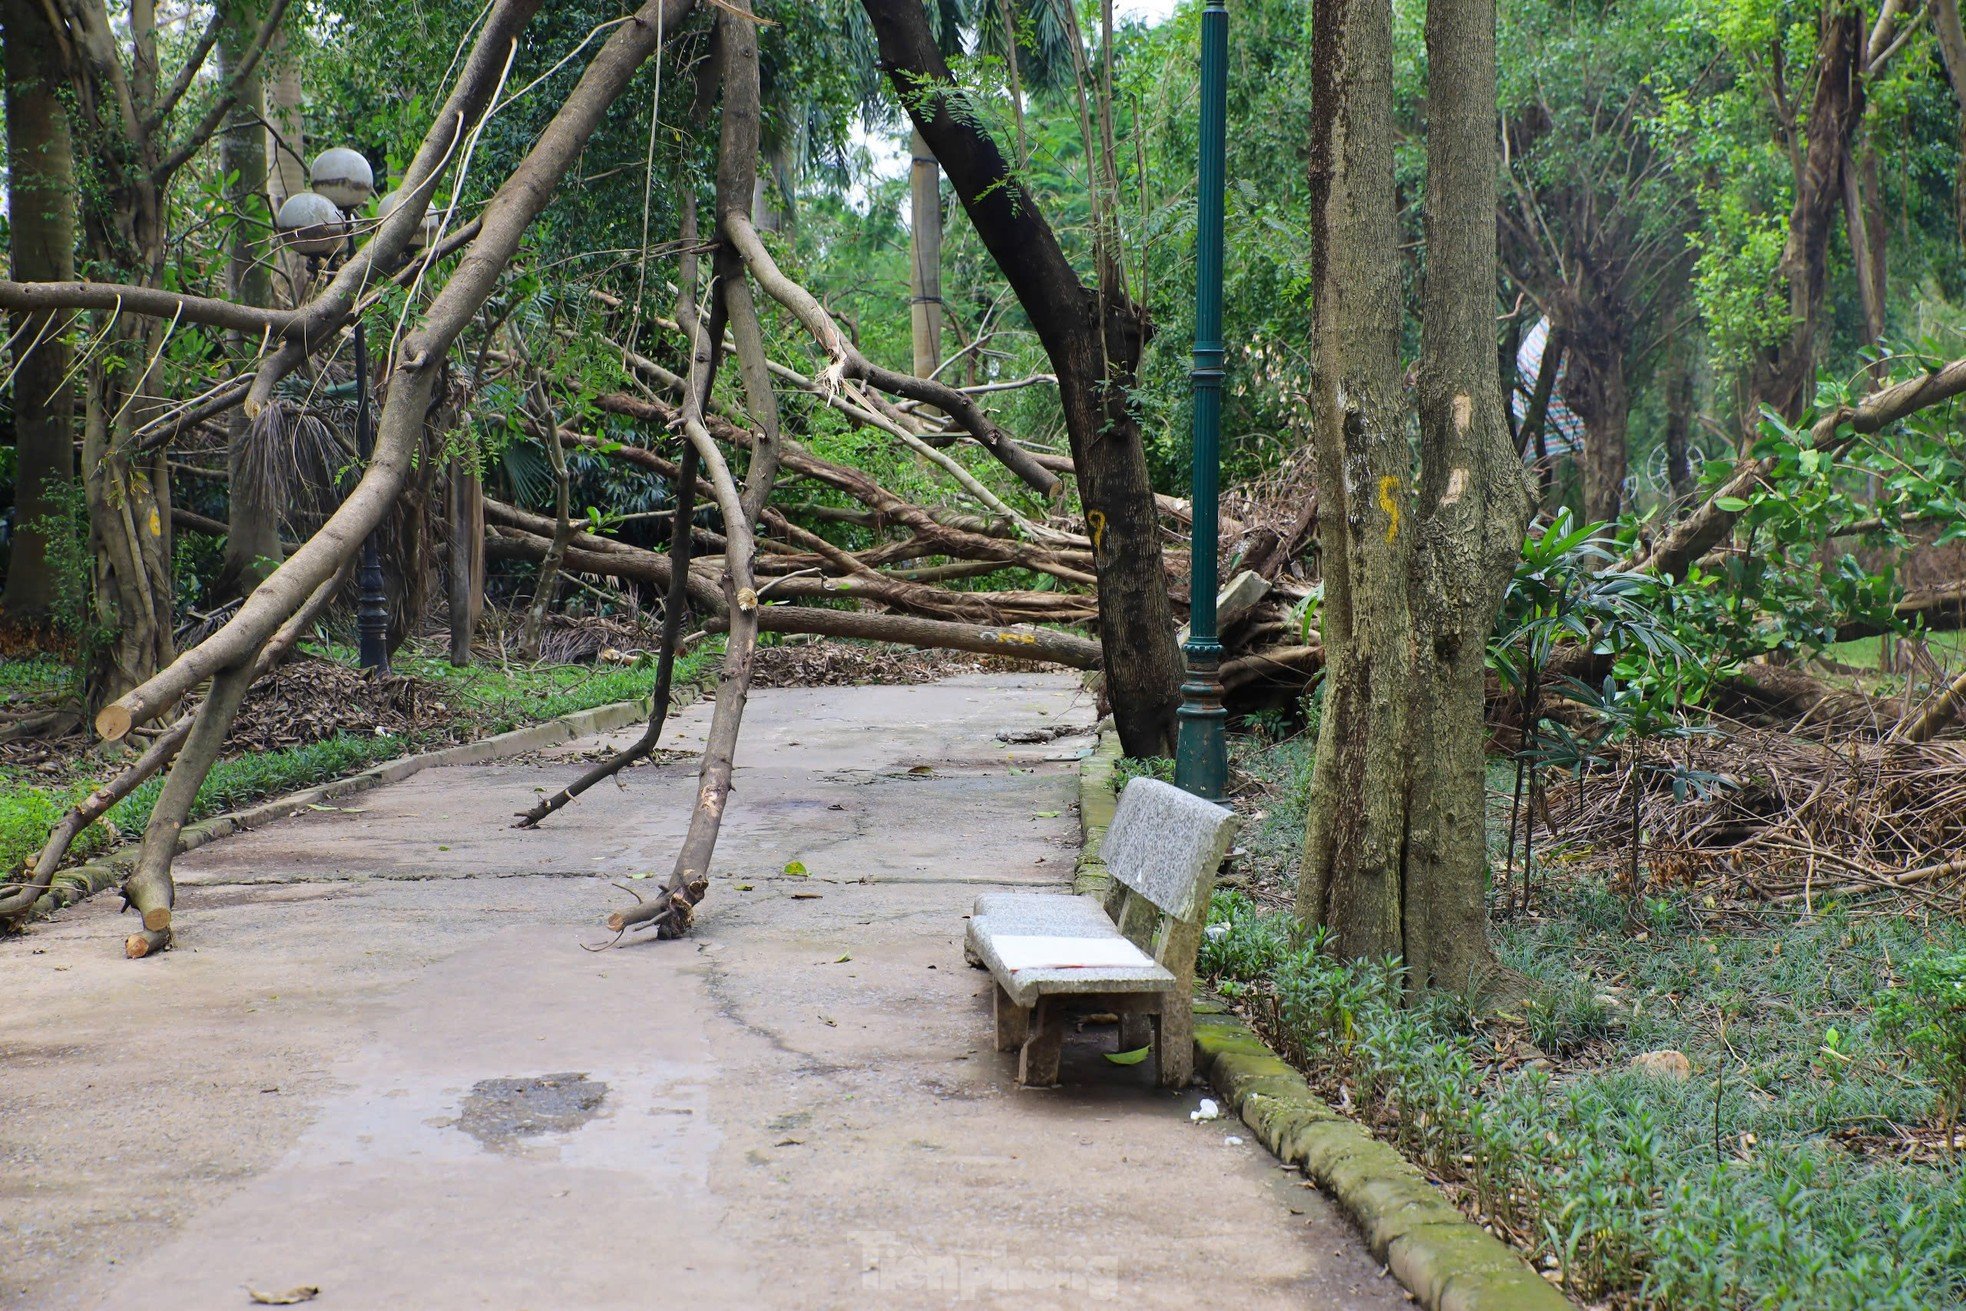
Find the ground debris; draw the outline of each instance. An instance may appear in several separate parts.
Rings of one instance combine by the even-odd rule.
[[[1724,733],[1663,746],[1634,773],[1626,762],[1546,785],[1551,819],[1562,838],[1580,842],[1613,875],[1630,856],[1635,785],[1644,860],[1653,885],[1697,891],[1731,903],[1806,902],[1825,895],[1897,890],[1911,895],[1957,899],[1966,885],[1966,745],[1952,740],[1918,743],[1856,739],[1828,742],[1734,724]],[[1713,780],[1707,787],[1675,790],[1675,781],[1693,775]]]
[[[934,682],[957,674],[981,672],[1027,672],[1045,670],[1050,666],[1000,657],[952,651],[895,649],[838,640],[762,646],[757,651],[753,686],[758,688],[869,685],[914,685]]]

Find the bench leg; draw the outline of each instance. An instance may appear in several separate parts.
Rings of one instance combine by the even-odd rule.
[[[996,985],[994,991],[994,1008],[997,1049],[1001,1051],[1012,1051],[1021,1047],[1029,1033],[1032,1016],[1031,1008],[1017,1006],[1001,985]]]
[[[1152,1042],[1152,1023],[1149,1014],[1138,1012],[1126,1012],[1119,1015],[1117,1051],[1122,1052],[1136,1051]]]
[[[1020,1049],[1018,1079],[1019,1084],[1028,1087],[1053,1087],[1059,1082],[1059,1067],[1064,1033],[1062,1009],[1051,998],[1040,998],[1031,1017],[1031,1027]]]
[[[1194,1078],[1194,1041],[1192,1003],[1187,996],[1175,994],[1169,996],[1166,1008],[1154,1016],[1155,1054],[1160,1086],[1179,1089],[1187,1087]]]

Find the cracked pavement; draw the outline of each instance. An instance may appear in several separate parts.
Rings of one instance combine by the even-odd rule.
[[[1148,1068],[1107,1064],[1113,1030],[1091,1028],[1068,1044],[1063,1088],[1021,1093],[992,1041],[988,977],[962,963],[963,918],[979,887],[1068,888],[1076,842],[1073,757],[1088,746],[1093,711],[1074,678],[996,673],[924,686],[763,690],[753,693],[710,894],[690,938],[597,951],[618,881],[667,872],[694,788],[694,764],[680,760],[629,770],[529,833],[510,829],[511,817],[613,735],[498,764],[444,768],[206,847],[179,860],[181,946],[157,961],[126,962],[114,895],[68,910],[0,951],[0,1307],[172,1309],[248,1306],[248,1292],[319,1286],[319,1308],[490,1308],[1094,1306],[1395,1308],[1410,1305],[1332,1207],[1262,1152],[1236,1122],[1190,1123],[1199,1094],[1154,1090]],[[663,746],[700,747],[709,705],[682,712]],[[1000,730],[1073,729],[1052,740],[1010,745]]]

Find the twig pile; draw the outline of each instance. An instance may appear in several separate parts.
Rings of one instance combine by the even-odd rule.
[[[1702,797],[1695,788],[1676,799],[1671,772],[1643,765],[1635,772],[1627,765],[1586,773],[1573,785],[1552,786],[1549,795],[1556,831],[1620,865],[1631,849],[1633,785],[1644,789],[1638,805],[1644,859],[1654,885],[1701,889],[1725,900],[1809,904],[1826,895],[1892,890],[1955,900],[1966,890],[1966,743],[1850,740],[1831,744],[1768,730],[1739,727],[1726,736],[1674,743],[1670,755],[1681,769],[1716,776],[1723,781]]]

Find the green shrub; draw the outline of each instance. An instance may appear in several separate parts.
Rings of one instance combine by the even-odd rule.
[[[1966,952],[1926,952],[1903,963],[1901,983],[1887,991],[1876,1012],[1886,1031],[1903,1043],[1906,1051],[1937,1088],[1942,1120],[1950,1128],[1966,1108]]]

